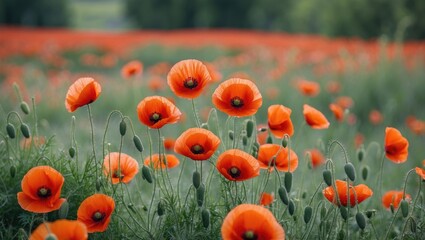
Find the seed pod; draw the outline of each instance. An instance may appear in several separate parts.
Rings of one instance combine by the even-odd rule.
[[[268,135],[267,140],[266,138],[266,143],[271,144],[273,143],[273,140],[271,135]]]
[[[202,123],[200,127],[204,129],[209,130],[208,124],[206,123]]]
[[[201,176],[199,172],[197,171],[193,172],[193,174],[192,179],[194,187],[197,189],[199,188],[201,181]]]
[[[365,154],[365,150],[363,146],[363,144],[357,151],[357,158],[360,163],[363,159]]]
[[[363,230],[366,226],[366,220],[363,214],[364,213],[358,212],[357,212],[356,216],[355,216],[357,224],[359,227],[359,228]]]
[[[24,101],[22,101],[20,105],[20,107],[23,113],[27,115],[30,113],[29,107],[27,103]]]
[[[346,174],[351,181],[355,181],[356,176],[355,171],[355,169],[352,163],[351,162],[347,162],[349,163],[345,164],[344,169]]]
[[[288,144],[288,139],[285,137],[283,137],[281,144],[284,148],[286,148]]]
[[[330,170],[326,169],[323,172],[323,177],[324,181],[328,186],[332,186],[332,174]]]
[[[28,139],[30,137],[30,133],[28,125],[24,123],[22,123],[20,127],[20,129],[24,137]]]
[[[68,215],[69,209],[69,204],[67,200],[65,200],[65,203],[64,201],[58,211],[58,215],[59,219],[66,219]]]
[[[347,220],[348,218],[348,212],[347,208],[346,208],[342,206],[339,207],[341,218],[342,216],[343,220]]]
[[[292,173],[290,172],[286,172],[285,175],[284,180],[284,184],[287,191],[289,193],[291,189],[292,185]]]
[[[204,227],[204,228],[208,228],[210,223],[210,213],[207,209],[203,209],[201,213],[202,223]]]
[[[311,206],[307,206],[304,210],[304,221],[307,225],[311,219],[313,211],[312,207]]]
[[[74,158],[76,151],[74,147],[70,147],[68,151],[71,158]]]
[[[199,207],[201,207],[203,205],[205,190],[205,186],[202,182],[199,187],[196,190],[197,202]]]
[[[246,146],[248,142],[248,138],[245,134],[243,137],[242,135],[242,140],[243,146]]]
[[[133,140],[134,144],[139,152],[143,152],[144,149],[142,143],[140,139],[137,135],[134,135]]]
[[[143,165],[142,168],[142,176],[148,183],[152,183],[152,178],[149,168],[147,166]]]
[[[367,210],[365,213],[367,218],[370,219],[375,215],[376,210],[372,209],[371,210]]]
[[[402,213],[402,215],[405,219],[408,215],[409,211],[409,207],[408,203],[405,199],[401,200],[400,205],[400,206]]]
[[[252,120],[248,120],[246,124],[246,130],[247,136],[249,139],[252,135],[254,128],[254,122]]]
[[[320,213],[320,219],[323,220],[325,218],[327,211],[326,207],[323,205],[322,205]]]
[[[12,139],[14,139],[16,137],[16,133],[14,125],[13,125],[10,123],[8,123],[6,127],[6,129],[8,136]]]
[[[280,188],[279,186],[278,193],[280,198],[282,202],[286,205],[290,204],[289,203],[289,199],[288,194],[285,188],[281,186]]]
[[[288,211],[291,216],[294,214],[295,210],[295,205],[292,199],[291,201],[290,199],[288,207]]]
[[[14,178],[16,173],[16,167],[13,165],[12,165],[9,170],[10,170],[10,174],[11,178]]]
[[[122,119],[119,126],[119,130],[122,137],[123,136],[126,134],[127,125],[124,119]]]
[[[369,168],[368,166],[364,166],[362,169],[362,179],[366,181],[368,176]]]
[[[157,211],[158,216],[160,216],[164,215],[165,211],[165,209],[163,205],[161,200],[158,202]]]

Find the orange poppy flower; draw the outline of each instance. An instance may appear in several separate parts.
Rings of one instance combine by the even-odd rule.
[[[159,154],[154,154],[151,156],[146,157],[144,161],[144,165],[149,166],[151,166],[152,165],[154,169],[163,169],[167,168],[170,169],[178,166],[180,162],[176,156],[172,154],[163,154],[162,153],[160,158]],[[164,161],[163,157],[165,155],[165,159]]]
[[[202,92],[207,83],[211,82],[211,77],[206,66],[202,62],[198,60],[192,59],[184,60],[177,63],[173,66],[168,74],[167,78],[167,82],[173,92],[178,96],[182,98],[186,98],[191,99],[198,97]]]
[[[365,200],[373,195],[373,193],[371,189],[367,186],[363,184],[358,185],[353,187],[350,184],[350,206],[352,207],[356,205],[355,198],[355,194],[357,198],[357,204],[359,204]],[[347,194],[347,182],[345,181],[340,180],[336,180],[336,187],[341,205],[345,206],[346,207],[348,203],[346,202],[348,201]],[[323,195],[325,196],[327,200],[335,204],[337,204],[337,198],[335,194],[333,186],[329,186],[322,191]]]
[[[49,236],[55,239],[83,240],[88,239],[88,235],[86,226],[82,222],[75,220],[60,219],[53,222],[45,222],[40,224],[30,235],[29,240],[41,240],[50,239]]]
[[[338,97],[335,101],[336,104],[340,106],[344,109],[346,109],[351,108],[354,104],[354,102],[352,98],[348,96],[342,96]]]
[[[140,61],[134,60],[135,61],[131,61],[124,65],[121,70],[121,74],[124,79],[128,79],[133,77],[137,75],[141,75],[143,71],[143,65]]]
[[[155,91],[159,91],[163,89],[164,89],[165,85],[165,81],[160,77],[156,76],[152,77],[148,80],[148,86],[150,90]]]
[[[425,135],[425,121],[420,120],[413,116],[408,116],[406,119],[406,124],[407,126],[414,134],[419,135]]]
[[[320,85],[316,82],[302,79],[297,81],[296,86],[300,93],[306,96],[313,97],[318,95],[320,91]]]
[[[229,149],[221,154],[218,158],[216,163],[216,167],[221,174],[227,179],[231,181],[242,181],[256,177],[260,174],[260,166],[258,161],[254,157],[247,153],[241,150],[237,149]]]
[[[274,165],[280,171],[288,171],[289,167],[290,172],[294,172],[298,166],[298,157],[296,153],[292,149],[288,153],[288,148],[284,148],[280,145],[276,144],[264,144],[260,145],[257,158],[261,169],[267,169],[270,171],[274,170]],[[290,159],[288,166],[288,156]]]
[[[385,149],[386,157],[392,161],[397,164],[402,163],[406,161],[408,157],[408,149],[409,143],[407,139],[402,136],[400,132],[396,129],[391,127],[387,127],[385,131]]]
[[[115,204],[114,199],[106,195],[102,194],[94,194],[94,195],[87,197],[80,205],[77,212],[77,219],[86,225],[88,233],[99,232],[104,232],[108,227],[109,223],[111,219],[111,215],[115,208]]]
[[[383,120],[383,115],[377,110],[372,110],[369,114],[369,120],[373,125],[377,125],[381,123]]]
[[[329,81],[327,85],[327,91],[332,94],[336,94],[336,93],[340,92],[341,88],[341,84],[339,82],[335,81]]]
[[[34,146],[39,147],[45,144],[46,140],[44,136],[33,136],[35,137],[31,137],[28,139],[24,138],[20,141],[20,145],[22,149],[29,149],[31,146],[31,144],[34,144]]]
[[[169,151],[170,151],[174,150],[175,140],[176,139],[170,138],[165,138],[163,142],[164,148]]]
[[[124,153],[112,152],[105,156],[103,166],[105,176],[112,179],[111,180],[113,184],[121,183],[129,183],[139,171],[139,167],[138,163],[135,159],[128,155]]]
[[[423,179],[421,180],[425,180],[425,169],[424,169],[417,167],[416,166],[415,170],[418,175]],[[424,163],[423,165],[425,165]]]
[[[223,82],[217,87],[212,96],[212,101],[216,108],[222,111],[231,116],[241,117],[250,116],[256,113],[262,104],[262,97],[257,87],[254,83],[249,80],[238,78],[232,78]]]
[[[64,178],[61,173],[49,166],[37,166],[28,171],[23,178],[21,183],[22,191],[17,194],[18,204],[25,210],[36,213],[47,213],[59,209],[66,200],[65,198],[60,198],[62,185],[63,187]]]
[[[340,122],[342,122],[344,118],[344,109],[340,106],[336,104],[332,103],[329,106],[330,110],[332,111],[334,115],[336,120]]]
[[[95,101],[99,96],[101,92],[101,85],[92,78],[88,77],[83,77],[85,78],[80,78],[76,81],[70,86],[66,95],[65,105],[68,112],[73,112],[80,107],[91,103]]]
[[[211,81],[213,82],[217,82],[221,81],[222,77],[222,75],[216,68],[214,64],[210,63],[205,63],[205,67],[206,66],[209,73],[211,77]]]
[[[292,122],[290,118],[290,117],[292,110],[282,105],[271,105],[268,109],[268,124],[269,128],[274,136],[278,138],[282,138],[286,134],[290,136],[294,135],[294,130]]]
[[[273,192],[272,194],[264,192],[261,195],[260,201],[260,205],[265,206],[267,206],[273,203],[274,199],[274,196]]]
[[[240,204],[229,212],[223,221],[221,229],[221,233],[223,240],[247,239],[270,240],[285,240],[285,233],[283,228],[277,221],[271,211],[264,207],[252,204]]]
[[[310,154],[310,156],[311,164],[313,168],[316,168],[320,166],[325,163],[325,158],[321,152],[320,150],[316,149],[310,149],[305,151]]]
[[[390,206],[393,205],[394,209],[396,209],[398,208],[400,203],[403,198],[403,191],[397,191],[393,190],[385,193],[382,198],[382,203],[385,208],[390,209]],[[410,201],[411,200],[411,196],[408,194],[405,195],[405,200],[408,201]]]
[[[206,160],[210,158],[214,153],[218,147],[221,142],[219,138],[210,131],[202,128],[190,128],[181,134],[176,140],[174,148],[175,152],[185,156],[194,160]]]
[[[359,148],[361,145],[362,144],[364,143],[365,138],[363,134],[359,133],[357,133],[354,138],[354,142],[355,148]]]
[[[178,108],[166,98],[159,96],[151,96],[145,98],[138,104],[137,109],[138,117],[141,122],[147,126],[151,128],[158,129],[162,127],[166,124],[170,124],[175,123],[179,120],[182,114]]]
[[[309,126],[310,125],[312,129],[326,129],[328,128],[330,124],[326,117],[319,111],[316,109],[307,104],[304,104],[303,108],[303,112],[305,120]]]

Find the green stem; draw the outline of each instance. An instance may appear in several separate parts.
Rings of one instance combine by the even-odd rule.
[[[93,157],[95,161],[95,182],[99,181],[98,180],[98,164],[96,156],[95,145],[95,139],[93,123],[92,115],[91,110],[90,104],[87,105],[87,106],[90,123],[91,129],[91,138],[93,154]],[[97,193],[97,188],[96,191]]]

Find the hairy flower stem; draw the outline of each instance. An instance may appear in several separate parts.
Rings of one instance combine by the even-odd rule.
[[[195,103],[194,99],[191,99],[192,107],[192,112],[193,110],[196,126],[199,128],[201,125],[200,120],[196,110]]]
[[[91,139],[92,145],[93,157],[95,161],[95,184],[98,180],[98,162],[96,156],[95,146],[95,142],[94,129],[92,116],[90,104],[87,104],[88,113],[90,122],[91,130]],[[97,193],[97,188],[96,191]]]

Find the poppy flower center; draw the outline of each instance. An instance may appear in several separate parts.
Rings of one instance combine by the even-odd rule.
[[[231,167],[228,171],[229,175],[233,178],[237,178],[241,175],[241,171],[236,167],[232,166],[234,167]]]
[[[93,213],[92,218],[93,221],[98,222],[103,220],[105,216],[105,214],[99,211],[95,211],[97,212]]]
[[[191,152],[195,154],[200,154],[204,152],[204,149],[201,145],[197,144],[195,146],[194,144],[191,148]]]
[[[198,82],[195,78],[189,77],[185,80],[184,81],[184,86],[187,88],[192,89],[198,86]]]
[[[161,114],[156,112],[152,114],[149,119],[150,121],[155,123],[159,121],[160,119],[161,121]]]
[[[121,181],[124,177],[124,176],[121,172],[117,170],[117,171],[114,172],[112,177],[115,178],[119,178]]]
[[[239,97],[235,97],[231,99],[231,105],[236,108],[239,108],[243,106],[244,104],[243,100]]]
[[[44,187],[39,188],[38,193],[37,191],[37,195],[41,198],[49,198],[47,197],[51,196],[51,191],[50,189],[43,186]]]
[[[254,240],[258,239],[257,235],[253,232],[255,231],[248,230],[250,231],[246,231],[242,236],[242,239],[245,240]]]

